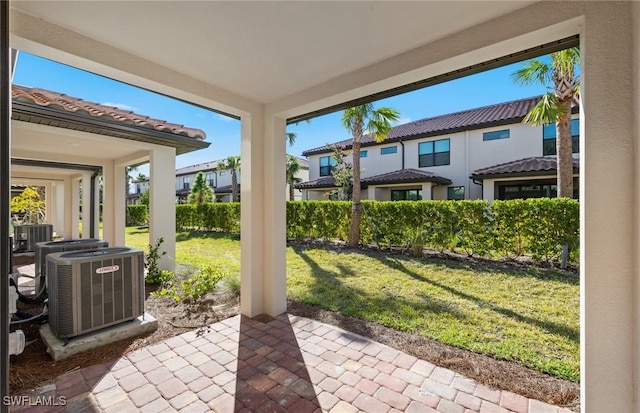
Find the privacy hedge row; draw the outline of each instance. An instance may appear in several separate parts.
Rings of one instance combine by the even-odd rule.
[[[188,229],[200,229],[225,232],[230,233],[240,233],[240,203],[216,203],[194,204],[186,204],[176,205],[176,224],[177,228]]]
[[[361,226],[361,242],[367,244],[377,243],[382,246],[403,246],[418,240],[427,247],[443,250],[455,250],[474,255],[494,255],[511,258],[525,254],[530,255],[537,260],[560,259],[562,244],[569,244],[572,259],[576,261],[579,241],[579,202],[567,199],[531,199],[525,200],[494,201],[491,205],[485,201],[405,201],[387,202],[363,201],[364,211]],[[297,239],[310,238],[343,239],[348,238],[351,202],[304,201],[287,203],[287,237]]]
[[[540,199],[496,201],[490,204],[485,201],[405,201],[387,202],[363,201],[364,211],[361,226],[361,241],[365,244],[378,244],[382,246],[406,246],[413,240],[422,243],[427,247],[443,250],[454,250],[481,256],[489,255],[513,258],[525,254],[537,260],[559,259],[562,245],[567,244],[573,254],[572,259],[576,260],[579,241],[579,204],[574,199]],[[295,239],[344,239],[348,238],[351,206],[348,201],[298,201],[287,203],[287,237]],[[194,228],[227,232],[239,232],[240,203],[214,203],[200,205],[188,204],[176,206],[176,220],[178,228]]]
[[[146,205],[129,205],[127,209],[126,220],[127,225],[144,225],[148,223],[148,209]]]

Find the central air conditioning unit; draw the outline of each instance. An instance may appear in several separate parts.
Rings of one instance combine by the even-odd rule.
[[[57,336],[65,339],[137,318],[144,314],[144,256],[142,251],[126,247],[112,247],[88,251],[63,252],[50,254],[46,257],[47,267],[49,306],[49,323],[51,331]]]
[[[42,289],[46,274],[46,256],[52,253],[85,250],[92,250],[108,247],[108,242],[103,240],[95,239],[74,239],[72,240],[53,241],[45,242],[39,242],[35,244],[35,292],[38,293]]]
[[[14,234],[16,247],[16,251],[19,252],[34,251],[36,243],[43,242],[52,241],[53,237],[53,226],[50,224],[26,224],[22,225],[18,225],[14,227]]]

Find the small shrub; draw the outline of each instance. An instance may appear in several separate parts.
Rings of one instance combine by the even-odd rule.
[[[126,222],[128,226],[140,225],[144,225],[148,224],[148,209],[147,205],[131,205],[127,206]]]
[[[160,252],[159,250],[164,240],[162,237],[157,239],[155,245],[149,245],[149,252],[146,256],[145,264],[147,269],[146,283],[155,284],[161,284],[161,271],[159,270],[157,262],[163,256],[167,254],[167,251]]]
[[[195,273],[192,278],[182,281],[181,283],[182,299],[196,301],[215,289],[217,283],[226,276],[216,268],[208,266],[199,272]]]
[[[226,276],[217,284],[217,288],[222,292],[229,296],[234,297],[239,297],[241,293],[241,284],[240,275],[236,274]]]

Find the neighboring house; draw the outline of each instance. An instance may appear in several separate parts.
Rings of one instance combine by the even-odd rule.
[[[176,203],[186,203],[187,199],[196,176],[199,172],[203,172],[207,179],[209,186],[213,188],[215,193],[216,202],[231,202],[232,182],[231,171],[219,168],[219,165],[225,161],[225,159],[221,159],[193,165],[177,169],[175,173],[175,181]],[[148,180],[134,180],[132,183],[132,191],[128,197],[128,204],[135,204],[140,195],[149,187]],[[307,160],[298,158],[301,167],[299,172],[296,176],[303,181],[309,180],[309,164]],[[302,191],[294,190],[295,200],[302,200]],[[237,175],[238,183],[241,184],[241,170],[237,170]],[[286,184],[286,191],[287,201],[289,198],[289,186]],[[283,176],[283,184],[285,184],[285,179]]]
[[[174,164],[176,155],[208,147],[204,131],[73,97],[49,90],[12,85],[11,152],[11,185],[16,189],[28,186],[38,186],[43,188],[46,204],[46,223],[51,224],[55,232],[66,239],[98,237],[101,222],[103,237],[112,246],[125,245],[125,216],[122,206],[125,202],[125,171],[127,166],[148,162],[152,171],[157,170],[155,181],[163,182],[163,165]],[[175,231],[175,213],[172,207],[155,209],[150,218],[150,240],[162,237],[166,240],[164,247],[167,251],[175,251],[175,237],[170,237]],[[173,194],[157,183],[159,189],[150,200],[151,204],[162,205],[165,199],[173,199]]]
[[[135,179],[131,181],[130,186],[130,191],[127,197],[127,205],[134,205],[139,203],[139,199],[141,195],[149,189],[149,178],[143,179]]]
[[[419,120],[394,127],[384,142],[376,143],[369,135],[363,136],[361,156],[363,199],[378,200],[414,200],[501,199],[556,196],[555,124],[535,127],[520,122],[541,97],[532,97]],[[327,199],[329,193],[336,188],[331,172],[334,162],[328,145],[304,151],[303,155],[308,157],[310,180],[295,186],[303,192],[304,199]],[[579,121],[575,113],[572,125],[575,157],[578,151]],[[351,139],[334,143],[348,151],[351,147]],[[576,158],[574,171],[577,180],[578,162]]]

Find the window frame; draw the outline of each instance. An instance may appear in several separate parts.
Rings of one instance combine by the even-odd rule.
[[[423,199],[422,194],[422,188],[412,188],[410,189],[391,189],[390,194],[390,201],[419,201]],[[415,192],[416,199],[409,199],[409,192]],[[397,194],[401,193],[404,195],[399,199],[394,199],[394,193]]]
[[[447,189],[447,200],[465,200],[466,193],[466,189],[465,186],[460,185],[458,186],[448,186]],[[452,190],[453,190],[459,189],[462,188],[462,198],[457,198],[452,196]]]
[[[398,148],[397,145],[393,145],[395,146],[389,146],[380,148],[380,155],[386,155],[395,154],[398,152]]]
[[[557,155],[556,140],[557,131],[556,128],[556,122],[548,124],[542,126],[542,156]],[[580,123],[580,118],[573,118],[571,119],[572,147],[572,153],[575,154],[579,153]],[[552,136],[549,131],[553,131]]]
[[[444,138],[446,139],[432,140],[418,143],[418,166],[421,168],[427,167],[444,166],[451,164],[451,145],[450,138]],[[444,151],[436,151],[437,144],[441,144],[446,142],[448,150]],[[429,146],[432,148],[428,151],[423,149]],[[444,156],[446,153],[446,160],[443,160]]]
[[[325,176],[331,176],[335,166],[337,163],[333,157],[334,156],[324,156],[319,158],[319,175],[320,177]],[[323,165],[323,160],[324,160],[326,159],[328,164],[327,165]]]
[[[486,132],[483,133],[483,141],[492,141],[496,140],[509,139],[510,137],[510,129],[501,129],[503,130],[498,130]],[[501,133],[503,133],[506,132],[506,136],[502,136]]]
[[[190,185],[192,181],[191,177],[189,176],[184,176],[182,181],[183,185],[183,189],[188,190],[190,190]]]
[[[361,150],[360,153],[360,158],[367,158],[368,156],[368,150]]]

